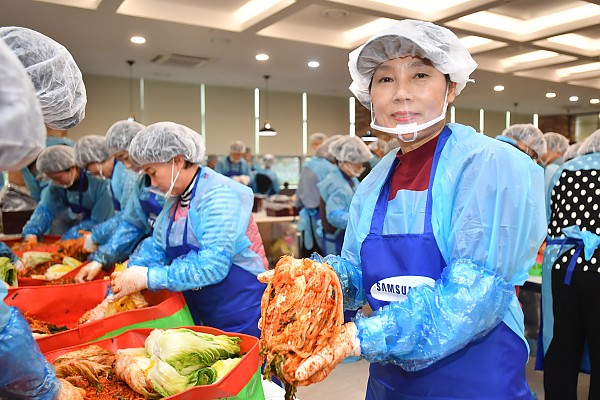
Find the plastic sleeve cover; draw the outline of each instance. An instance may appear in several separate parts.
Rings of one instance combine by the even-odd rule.
[[[94,226],[92,230],[92,240],[98,245],[102,245],[108,242],[111,237],[120,224],[123,219],[123,215],[120,211],[109,219]]]
[[[143,239],[129,258],[128,265],[146,266],[148,267],[153,264],[160,265],[165,265],[170,261],[165,251],[156,241],[152,235]]]
[[[60,391],[60,382],[56,378],[54,368],[49,364],[41,353],[32,335],[28,324],[18,309],[10,307],[10,318],[8,323],[0,333],[0,383],[0,397],[5,394],[11,398],[45,400],[58,399]]]
[[[82,221],[68,229],[66,233],[62,235],[61,239],[64,240],[80,238],[83,235],[79,233],[80,230],[89,232],[93,230],[94,226],[94,222],[88,219]]]
[[[121,222],[107,242],[99,247],[94,253],[89,256],[90,260],[96,261],[104,265],[109,265],[126,260],[133,251],[135,247],[146,234],[136,226],[124,220]]]
[[[19,260],[19,259],[5,242],[0,241],[0,257],[5,257],[10,259],[11,264],[13,264]]]
[[[24,237],[28,235],[35,235],[41,238],[43,234],[51,225],[54,218],[54,215],[44,204],[40,203],[38,205],[28,221],[23,228],[22,236]]]
[[[340,256],[333,255],[329,255],[322,257],[316,253],[312,254],[311,259],[329,264],[334,270],[339,278],[344,299],[344,310],[355,310],[363,306],[367,302],[363,285],[362,269]]]
[[[492,270],[483,268],[466,259],[460,259],[444,270],[441,279],[437,281],[433,287],[422,285],[410,290],[406,300],[401,302],[393,302],[367,317],[360,313],[355,320],[361,345],[361,355],[371,362],[393,363],[408,371],[418,371],[459,350],[474,340],[484,336],[501,322],[508,309],[511,299],[515,296],[514,287]]]

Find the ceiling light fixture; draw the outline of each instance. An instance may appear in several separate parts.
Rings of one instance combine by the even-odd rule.
[[[308,64],[309,67],[314,68],[318,68],[320,65],[321,64],[317,61],[309,61]]]
[[[255,59],[258,61],[266,61],[270,59],[269,55],[264,53],[260,53],[255,56]]]
[[[546,98],[554,98],[556,97],[556,93],[554,92],[547,92],[545,95]]]
[[[594,99],[590,99],[590,104],[600,104],[600,99],[596,98],[592,98]]]
[[[142,44],[146,43],[146,39],[144,37],[138,36],[134,36],[130,38],[130,41],[135,44]]]
[[[569,101],[574,102],[578,101],[579,99],[579,97],[577,96],[570,96],[569,99]]]
[[[271,125],[268,119],[268,111],[269,103],[268,80],[270,77],[270,75],[264,75],[265,83],[265,99],[266,97],[265,106],[265,123],[259,131],[259,136],[276,136],[277,132]]]
[[[505,87],[502,85],[498,85],[494,86],[493,90],[497,92],[498,92],[504,91]]]

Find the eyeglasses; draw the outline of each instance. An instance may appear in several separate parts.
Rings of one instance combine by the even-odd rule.
[[[533,150],[533,149],[523,142],[517,140],[517,147],[525,153],[535,161],[537,162],[539,158],[537,152]]]

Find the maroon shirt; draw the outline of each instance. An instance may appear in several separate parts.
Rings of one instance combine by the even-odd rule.
[[[399,150],[396,156],[399,161],[392,177],[389,201],[393,200],[399,190],[423,191],[428,189],[432,164],[436,147],[440,135],[438,135],[421,146],[405,154]]]

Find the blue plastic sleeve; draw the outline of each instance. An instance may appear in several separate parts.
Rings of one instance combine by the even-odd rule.
[[[43,204],[38,204],[38,205],[34,212],[31,216],[29,220],[23,228],[23,232],[22,233],[23,237],[30,235],[35,235],[41,238],[44,232],[49,229],[51,225],[54,218],[54,214]]]
[[[127,221],[123,220],[108,241],[108,242],[100,246],[94,253],[90,255],[89,259],[100,263],[104,265],[109,265],[126,260],[133,251],[135,247],[146,234],[136,226]]]
[[[312,254],[311,259],[316,260],[320,262],[329,264],[335,271],[340,281],[344,300],[344,310],[355,310],[363,306],[367,302],[363,285],[362,270],[357,266],[342,257],[334,255],[327,255],[325,258],[316,253]]]

